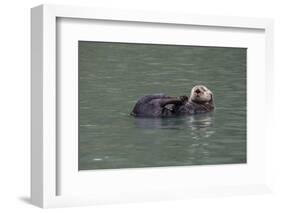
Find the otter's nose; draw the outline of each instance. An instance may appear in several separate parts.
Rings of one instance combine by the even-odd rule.
[[[198,88],[197,90],[196,88],[195,93],[197,93],[197,94],[201,92]]]

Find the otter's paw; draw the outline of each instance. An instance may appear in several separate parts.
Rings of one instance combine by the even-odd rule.
[[[188,96],[182,95],[184,96],[180,96],[179,99],[183,102],[187,102],[188,100]]]

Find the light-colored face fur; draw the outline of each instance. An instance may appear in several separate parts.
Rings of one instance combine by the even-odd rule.
[[[196,103],[208,103],[213,104],[213,93],[206,87],[202,85],[197,85],[192,88],[190,96],[191,101],[195,102]]]

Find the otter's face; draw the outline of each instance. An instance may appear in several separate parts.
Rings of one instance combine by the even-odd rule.
[[[213,93],[206,87],[202,85],[197,85],[192,88],[190,98],[193,102],[198,103],[205,104],[203,103],[208,103],[212,104],[213,102]]]

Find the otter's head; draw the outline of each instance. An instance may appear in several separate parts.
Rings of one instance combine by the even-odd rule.
[[[202,104],[208,104],[213,106],[214,104],[214,100],[213,93],[206,87],[202,85],[197,85],[193,87],[191,91],[190,100],[195,103]]]

